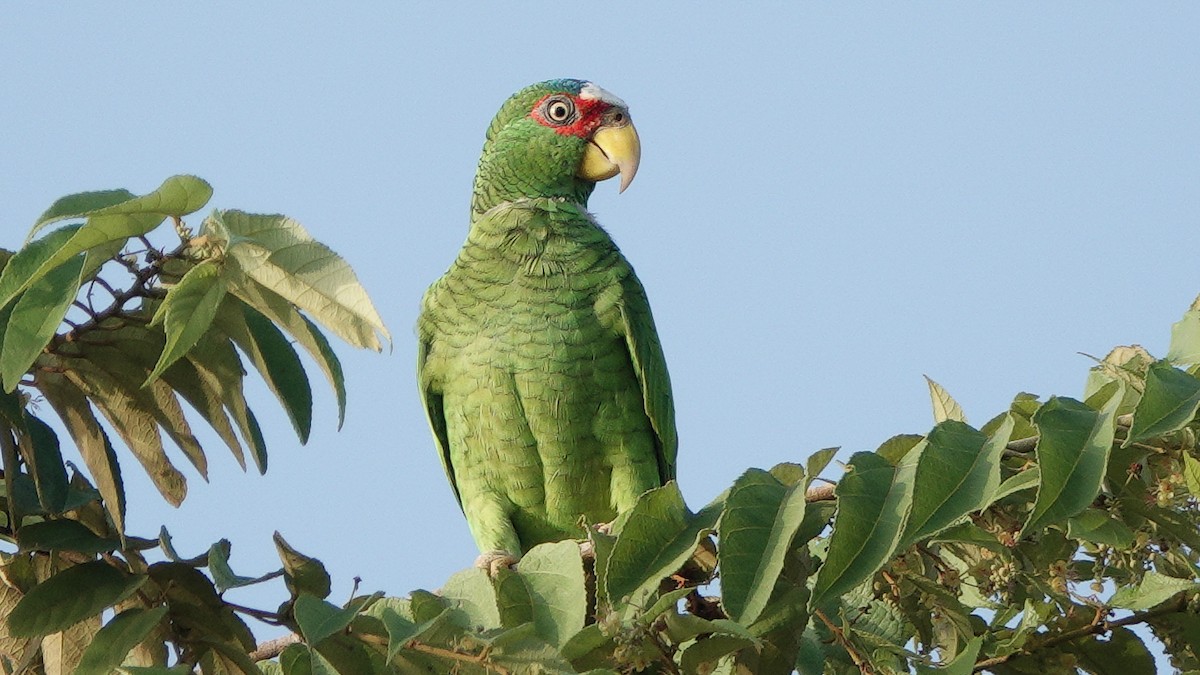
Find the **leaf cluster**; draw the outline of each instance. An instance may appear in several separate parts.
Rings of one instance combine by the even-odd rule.
[[[1017,395],[1008,409],[976,428],[945,389],[929,380],[936,425],[925,434],[898,434],[873,451],[853,453],[837,483],[823,479],[836,448],[766,470],[750,469],[703,509],[691,511],[674,482],[649,492],[607,528],[580,523],[579,540],[536,546],[512,569],[459,571],[442,588],[393,598],[376,592],[333,603],[325,567],[276,536],[282,567],[261,576],[234,573],[227,540],[192,558],[180,557],[166,532],[148,540],[125,533],[120,447],[134,456],[168,501],[182,502],[187,484],[166,453],[166,437],[203,477],[207,459],[187,420],[199,418],[243,464],[247,449],[259,470],[266,470],[265,443],[242,389],[248,361],[285,408],[302,442],[310,430],[312,396],[301,352],[330,380],[341,416],[346,401],[341,369],[322,328],[358,347],[379,349],[387,333],[349,266],[287,217],[214,210],[194,233],[181,219],[205,204],[212,190],[200,179],[179,175],[141,198],[121,190],[64,197],[37,221],[34,234],[61,220],[83,220],[45,233],[0,260],[0,444],[4,473],[0,537],[14,548],[0,562],[0,669],[6,672],[251,673],[895,673],[1154,673],[1157,665],[1144,639],[1151,634],[1179,672],[1200,671],[1200,301],[1175,325],[1167,358],[1156,359],[1139,347],[1119,347],[1092,367],[1080,398]],[[224,597],[230,589],[282,579],[285,600],[273,611],[240,606]],[[55,428],[36,414],[44,399],[83,457],[87,472],[64,463]],[[247,618],[287,627],[294,636],[280,649],[256,645]],[[172,223],[179,245],[155,249],[146,235],[165,221]]]

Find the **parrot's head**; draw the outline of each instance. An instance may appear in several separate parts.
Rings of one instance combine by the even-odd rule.
[[[625,102],[593,83],[574,79],[558,79],[535,84],[518,91],[505,102],[489,127],[476,179],[475,196],[477,210],[485,210],[503,201],[533,197],[567,197],[585,204],[596,182],[621,174],[620,190],[624,191],[636,174],[640,158],[640,142]]]

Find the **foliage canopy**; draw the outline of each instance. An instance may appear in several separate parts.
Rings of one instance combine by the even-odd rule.
[[[1200,671],[1200,424],[1200,304],[1175,325],[1167,357],[1158,361],[1139,347],[1119,347],[1092,368],[1080,399],[1019,394],[1008,409],[976,429],[944,388],[929,380],[936,425],[925,435],[896,435],[873,452],[855,452],[836,488],[819,481],[836,449],[820,450],[802,462],[748,470],[706,507],[692,512],[674,483],[647,493],[605,533],[581,524],[580,539],[537,546],[513,570],[458,572],[437,592],[415,591],[405,598],[363,594],[340,606],[329,601],[330,579],[321,563],[276,538],[282,568],[261,578],[241,577],[230,568],[228,540],[190,559],[175,552],[168,534],[146,539],[126,532],[121,457],[131,453],[169,503],[183,502],[187,482],[165,453],[165,435],[203,476],[208,461],[188,419],[210,427],[241,464],[267,470],[266,444],[243,390],[247,361],[275,394],[303,443],[312,425],[312,394],[298,345],[333,387],[340,415],[346,402],[342,371],[325,330],[355,346],[379,350],[388,332],[347,263],[289,218],[215,209],[194,232],[181,219],[205,206],[213,190],[200,178],[176,175],[145,196],[117,189],[64,196],[38,218],[24,247],[0,254],[0,450],[3,460],[0,583],[0,668],[5,672],[147,673],[612,673],[851,673],[855,672],[1154,673],[1156,663],[1144,640],[1151,634],[1178,671]],[[222,599],[227,589],[283,579],[287,598],[275,612],[235,606]],[[256,646],[244,616],[291,628],[297,641],[269,652]],[[169,251],[156,248],[146,236],[169,221],[179,241]],[[56,426],[76,445],[87,472],[64,461]],[[41,418],[43,400],[59,419],[54,427]]]

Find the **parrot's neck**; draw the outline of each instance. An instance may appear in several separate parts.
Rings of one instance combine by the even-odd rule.
[[[578,157],[549,155],[540,158],[537,162],[526,155],[489,146],[484,151],[479,164],[474,184],[472,203],[472,221],[488,211],[507,202],[548,198],[572,202],[585,209],[589,198],[595,186],[594,182],[577,177],[574,173],[579,161]]]

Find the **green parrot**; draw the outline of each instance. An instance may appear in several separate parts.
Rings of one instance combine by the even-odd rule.
[[[511,564],[536,544],[585,536],[581,523],[605,523],[631,508],[642,493],[675,478],[677,439],[669,377],[645,291],[616,244],[585,209],[596,182],[620,175],[621,192],[631,183],[640,161],[640,141],[623,101],[592,83],[570,78],[537,83],[516,93],[505,102],[488,129],[474,184],[469,234],[455,262],[425,293],[418,323],[418,379],[431,428],[445,468],[481,554],[475,564],[493,571]]]

